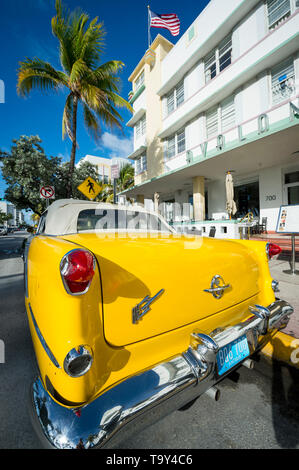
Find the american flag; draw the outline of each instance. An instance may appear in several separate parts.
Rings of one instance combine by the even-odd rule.
[[[157,14],[149,10],[150,20],[150,27],[161,28],[168,29],[171,33],[173,36],[177,36],[179,34],[180,30],[180,21],[177,15],[175,14]]]

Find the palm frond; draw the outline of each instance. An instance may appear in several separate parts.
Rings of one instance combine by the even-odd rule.
[[[85,125],[88,131],[94,139],[96,141],[98,141],[100,137],[101,133],[101,129],[99,121],[95,114],[91,111],[87,105],[83,105],[83,112]]]
[[[19,64],[17,88],[18,93],[22,96],[27,96],[33,88],[38,88],[43,91],[56,90],[60,87],[67,84],[67,76],[62,72],[56,70],[48,63],[37,58],[33,59],[28,59],[28,58]]]

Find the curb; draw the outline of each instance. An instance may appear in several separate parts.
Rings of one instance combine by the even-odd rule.
[[[299,339],[281,332],[278,332],[260,352],[267,357],[271,359],[275,359],[283,362],[295,368],[299,369]]]

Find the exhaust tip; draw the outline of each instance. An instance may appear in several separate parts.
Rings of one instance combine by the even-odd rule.
[[[251,370],[254,368],[254,361],[250,359],[245,360],[242,364],[242,365]]]
[[[221,394],[221,393],[219,389],[215,387],[212,387],[207,390],[206,390],[205,394],[206,394],[215,401],[219,401]]]

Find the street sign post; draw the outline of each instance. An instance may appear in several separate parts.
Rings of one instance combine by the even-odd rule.
[[[46,199],[46,207],[48,207],[49,203],[49,199],[55,199],[55,189],[53,186],[45,185],[40,188],[40,196],[41,198]]]
[[[291,269],[283,272],[294,275],[299,274],[299,271],[296,271],[295,266],[295,259],[296,255],[295,244],[295,236],[299,234],[299,204],[295,204],[293,205],[289,205],[281,206],[280,209],[277,224],[276,232],[279,233],[290,234],[291,236],[292,247],[291,262]]]
[[[116,204],[117,200],[116,196],[117,186],[117,179],[118,179],[120,175],[120,171],[118,163],[116,163],[111,165],[111,177],[113,180],[113,203]]]
[[[87,177],[77,188],[81,193],[85,195],[88,199],[93,200],[99,194],[102,189],[102,188],[93,178],[89,177]]]
[[[111,178],[114,179],[118,179],[120,175],[119,165],[118,164],[115,164],[111,165]]]

